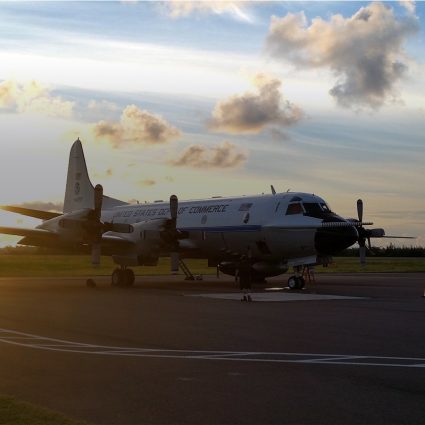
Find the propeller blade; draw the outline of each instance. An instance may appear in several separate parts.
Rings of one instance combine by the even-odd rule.
[[[363,216],[363,201],[360,199],[358,199],[357,202],[357,212],[359,221],[362,222]]]
[[[170,198],[170,209],[171,219],[175,221],[177,220],[178,206],[178,199],[176,195],[171,195]]]
[[[362,266],[366,265],[366,246],[364,245],[360,246],[359,249],[360,263]]]
[[[94,207],[95,215],[97,219],[100,219],[103,199],[103,189],[102,185],[98,184],[95,186],[94,201]]]
[[[171,272],[174,273],[178,273],[179,269],[179,259],[180,261],[179,253],[177,252],[171,252],[170,254],[170,258]]]
[[[101,248],[102,229],[102,225],[100,220],[101,216],[102,205],[103,199],[103,189],[102,185],[98,184],[95,186],[94,197],[94,205],[92,223],[92,241],[91,250],[92,264],[95,268],[100,265]]]
[[[273,185],[271,185],[271,191],[274,196],[276,193],[276,191]]]
[[[96,267],[100,265],[101,248],[101,244],[99,243],[93,243],[91,249],[92,265]]]

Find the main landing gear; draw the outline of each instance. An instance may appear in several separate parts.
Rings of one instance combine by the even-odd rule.
[[[130,287],[133,286],[135,279],[135,275],[132,269],[127,268],[124,266],[119,267],[121,268],[116,268],[113,272],[111,278],[111,282],[112,286],[126,287]]]
[[[305,280],[302,275],[301,273],[302,269],[301,266],[295,266],[294,268],[294,272],[295,274],[288,279],[288,285],[289,289],[293,290],[302,289],[305,285]]]

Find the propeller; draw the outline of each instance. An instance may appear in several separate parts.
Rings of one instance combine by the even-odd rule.
[[[171,218],[169,224],[169,231],[171,235],[170,241],[171,245],[170,259],[171,271],[173,273],[178,273],[179,269],[179,261],[180,263],[179,250],[178,252],[179,246],[178,237],[176,225],[177,225],[178,203],[178,199],[176,195],[170,195],[170,212]]]
[[[359,236],[358,238],[359,250],[360,263],[363,267],[366,263],[366,240],[365,231],[366,229],[361,225],[357,228]],[[357,201],[357,213],[359,222],[362,223],[363,215],[363,202],[360,198]],[[370,239],[369,241],[369,246],[370,244]]]
[[[102,222],[101,219],[101,215],[103,199],[103,186],[99,184],[94,187],[94,208],[85,212],[78,212],[60,220],[59,225],[63,228],[74,231],[83,231],[86,236],[88,242],[91,246],[91,261],[94,266],[98,266],[100,263],[102,237],[103,233],[110,231],[121,233],[130,233],[134,230],[131,225],[124,223]]]
[[[384,229],[378,228],[371,229],[367,229],[363,227],[363,202],[360,198],[357,201],[357,207],[358,223],[357,229],[359,237],[358,238],[360,263],[362,266],[366,265],[366,248],[373,255],[371,243],[371,238],[380,238],[385,237],[385,233]],[[367,241],[367,246],[365,245]]]
[[[100,184],[96,184],[94,191],[94,208],[91,212],[89,216],[88,231],[89,229],[89,240],[91,243],[91,253],[92,265],[99,266],[100,262],[101,250],[101,242],[102,238],[103,228],[101,220],[101,214],[103,198],[103,188]]]

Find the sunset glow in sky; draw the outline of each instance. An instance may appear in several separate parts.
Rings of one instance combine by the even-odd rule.
[[[106,194],[124,200],[150,201],[168,198],[173,192],[181,199],[269,192],[272,183],[279,192],[289,190],[315,193],[325,198],[336,212],[348,218],[356,215],[356,199],[364,199],[365,219],[393,234],[418,236],[414,244],[425,245],[425,54],[425,2],[305,2],[233,2],[202,1],[198,2],[134,2],[19,2],[0,2],[0,119],[1,137],[0,204],[30,203],[34,208],[59,209],[63,200],[69,150],[77,136],[82,140],[92,181],[103,185]],[[33,221],[8,213],[0,214],[1,225],[27,225]],[[0,236],[0,246],[19,239]]]

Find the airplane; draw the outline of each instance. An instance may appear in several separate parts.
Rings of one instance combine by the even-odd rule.
[[[272,185],[272,193],[255,196],[223,197],[179,202],[177,196],[171,195],[169,202],[159,201],[142,204],[132,204],[104,195],[102,185],[93,186],[89,177],[81,141],[77,138],[70,151],[63,214],[9,205],[0,206],[4,210],[44,220],[33,229],[10,227],[0,227],[0,233],[24,236],[18,243],[23,245],[55,247],[69,249],[90,249],[93,265],[99,265],[101,255],[111,255],[118,267],[112,272],[111,283],[115,286],[132,286],[136,278],[130,266],[155,266],[161,256],[171,256],[171,272],[177,272],[180,265],[185,272],[191,274],[184,262],[187,258],[208,258],[208,266],[214,266],[224,274],[235,275],[241,258],[248,258],[251,265],[251,278],[259,281],[282,274],[292,267],[295,272],[288,280],[289,289],[302,289],[305,283],[302,273],[303,266],[318,264],[326,265],[331,261],[331,257],[354,244],[359,243],[360,263],[365,264],[366,240],[370,246],[370,238],[386,238],[384,229],[378,228],[366,229],[372,222],[363,222],[363,201],[357,200],[357,219],[346,219],[334,213],[324,199],[314,194],[295,192],[277,193]]]

